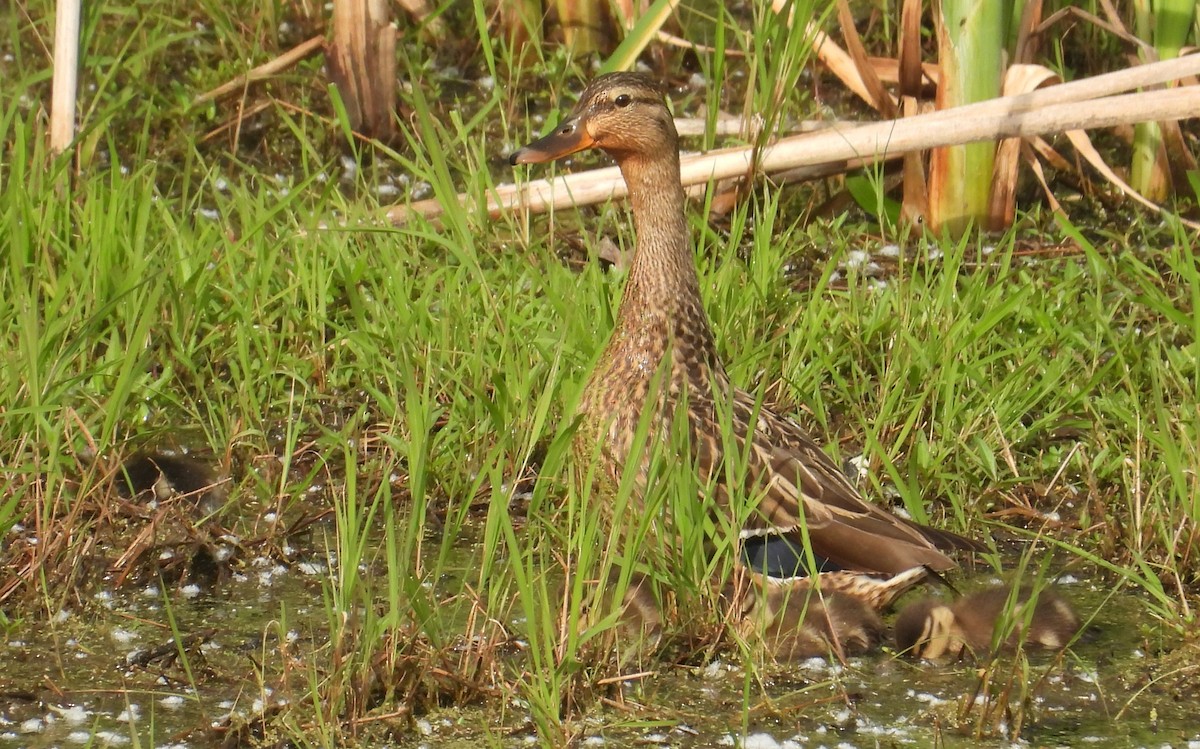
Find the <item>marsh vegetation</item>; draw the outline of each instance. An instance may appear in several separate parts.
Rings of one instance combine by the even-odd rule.
[[[634,512],[631,485],[599,498],[583,488],[570,453],[573,403],[612,326],[633,231],[622,204],[536,216],[517,211],[490,217],[457,201],[518,179],[504,158],[547,128],[593,74],[593,61],[552,44],[512,47],[486,2],[440,7],[441,38],[401,23],[400,142],[390,148],[352,136],[316,58],[226,98],[193,105],[195,97],[324,29],[325,10],[303,3],[140,2],[85,6],[79,136],[72,152],[55,158],[44,145],[53,3],[20,1],[0,31],[0,181],[0,628],[0,746],[103,745],[563,745],[595,738],[685,746],[815,744],[1175,744],[1199,740],[1192,713],[1200,677],[1195,621],[1200,583],[1200,267],[1196,252],[1194,174],[1158,214],[1140,211],[1071,168],[1045,174],[1064,210],[1053,212],[1026,176],[1012,229],[953,240],[896,226],[885,166],[795,185],[763,179],[697,199],[688,210],[703,296],[730,379],[806,427],[839,463],[852,463],[865,496],[923,522],[994,542],[951,580],[965,592],[1000,583],[1058,584],[1088,626],[1066,652],[1007,652],[973,662],[915,663],[886,648],[861,657],[775,664],[755,638],[730,631],[706,582],[734,566],[734,539],[716,549],[695,507],[697,480],[666,443],[655,450],[658,479]],[[810,119],[875,118],[809,59],[809,48],[765,5],[681,4],[673,34],[705,46],[700,52],[651,43],[640,62],[669,82],[675,114],[715,122],[719,112],[758,113],[781,130]],[[662,637],[652,649],[630,639],[601,580],[628,587],[635,571],[668,593]],[[1082,24],[1042,48],[1064,79],[1124,65],[1117,41]],[[866,3],[853,7],[865,43],[887,53],[894,9]],[[446,210],[439,220],[384,221],[389,205],[435,198]],[[683,143],[694,151],[742,141],[707,132]],[[679,537],[656,535],[653,520],[669,511]],[[1093,134],[1115,157],[1128,148],[1117,138]],[[1183,143],[1195,152],[1195,124],[1184,123]],[[564,168],[605,163],[585,155]]]

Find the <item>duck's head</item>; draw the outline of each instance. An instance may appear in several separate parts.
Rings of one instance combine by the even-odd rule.
[[[511,165],[542,163],[558,159],[589,148],[597,148],[603,150],[620,162],[627,158],[642,155],[654,156],[676,151],[677,136],[673,120],[665,102],[664,89],[655,79],[641,73],[613,73],[598,77],[587,86],[574,109],[551,133],[519,149],[510,156]]]

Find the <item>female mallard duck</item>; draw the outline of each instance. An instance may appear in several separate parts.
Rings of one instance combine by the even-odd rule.
[[[685,404],[692,450],[702,478],[716,478],[718,503],[762,497],[740,534],[744,538],[782,534],[800,543],[806,534],[814,553],[831,564],[826,568],[893,574],[924,565],[939,572],[957,566],[944,550],[981,548],[965,538],[909,522],[866,502],[843,474],[793,420],[756,405],[755,397],[731,384],[717,355],[714,337],[702,302],[685,212],[676,130],[661,86],[645,74],[619,73],[600,76],[586,88],[574,110],[552,133],[514,152],[509,160],[515,165],[548,162],[591,147],[604,151],[616,160],[628,188],[637,238],[614,331],[583,391],[579,408],[580,426],[576,439],[576,454],[591,460],[599,443],[602,472],[615,484],[620,481],[646,408],[656,435],[670,435],[670,422],[680,404]],[[748,456],[748,486],[726,486],[720,482],[725,445],[717,412],[731,414],[740,454]],[[648,461],[645,457],[638,468],[644,482]]]
[[[1028,607],[1034,591],[1027,586],[1015,591],[1006,586],[998,586],[967,595],[948,605],[927,599],[915,602],[901,612],[895,623],[895,638],[898,651],[916,658],[935,659],[946,655],[958,657],[965,653],[986,654],[999,637],[1001,649],[1014,650],[1020,643],[1029,648],[1055,650],[1066,646],[1079,632],[1081,622],[1070,603],[1060,595],[1050,590],[1039,590],[1031,612]]]

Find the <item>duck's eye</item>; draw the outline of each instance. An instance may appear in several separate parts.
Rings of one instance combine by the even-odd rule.
[[[632,100],[630,95],[626,94],[619,94],[614,100],[614,104],[618,107],[623,108],[629,105]]]
[[[563,126],[559,131],[561,135],[568,135],[572,133],[574,129],[574,123]]]

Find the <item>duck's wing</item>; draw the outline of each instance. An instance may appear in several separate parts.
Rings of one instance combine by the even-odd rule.
[[[730,415],[737,446],[746,457],[746,486],[741,488],[747,495],[760,498],[757,510],[744,522],[744,536],[781,534],[798,539],[807,533],[813,552],[845,569],[893,574],[924,565],[937,572],[954,568],[957,564],[939,549],[962,548],[977,550],[981,545],[952,533],[928,528],[898,517],[865,501],[836,465],[797,424],[764,408],[756,410],[753,399],[742,391],[735,391]],[[701,470],[716,469],[724,462],[720,437],[699,440],[694,445]],[[700,434],[721,435],[721,427],[714,423],[695,425]]]

